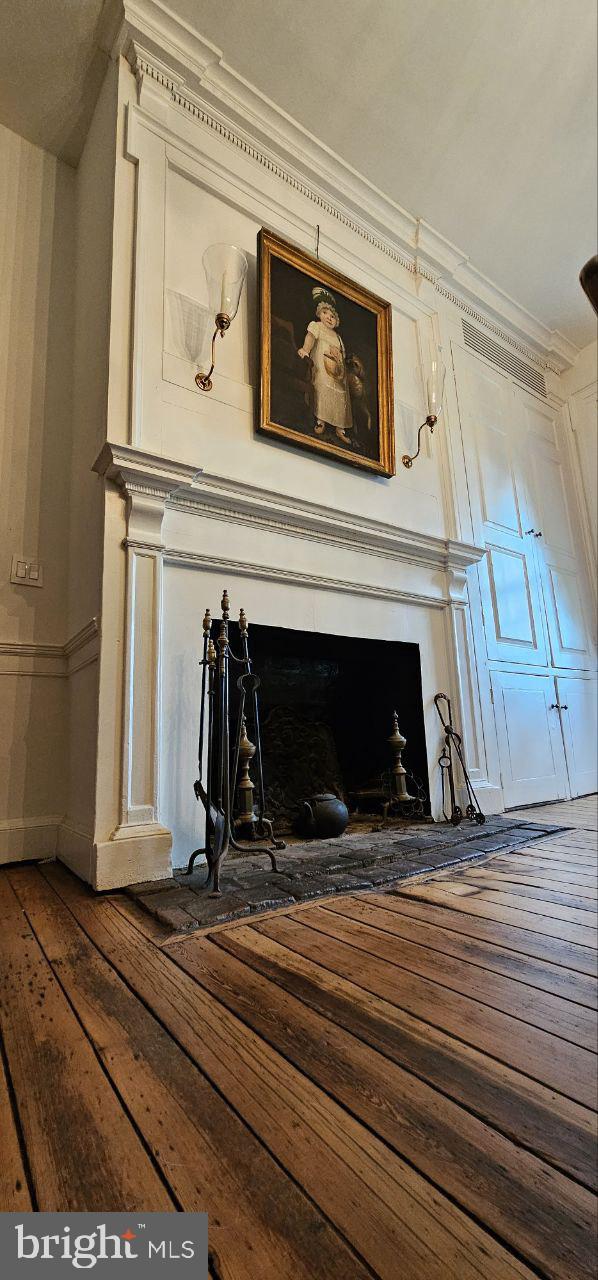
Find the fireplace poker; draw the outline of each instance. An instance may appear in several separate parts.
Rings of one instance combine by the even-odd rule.
[[[443,812],[445,819],[455,825],[459,825],[463,818],[463,811],[457,803],[454,776],[453,747],[460,763],[468,799],[465,816],[480,825],[484,824],[486,820],[478,801],[466,767],[462,746],[462,739],[453,726],[450,700],[446,694],[438,693],[433,699],[445,733],[445,745],[438,762],[440,766],[442,779]],[[451,814],[447,814],[445,808],[445,775],[447,773],[451,803]],[[441,701],[446,703],[446,713],[444,716],[440,706]]]

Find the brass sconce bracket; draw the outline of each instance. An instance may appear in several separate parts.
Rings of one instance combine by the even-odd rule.
[[[215,341],[218,335],[223,339],[225,332],[230,328],[231,320],[227,314],[219,312],[215,318],[216,327],[212,338],[211,353],[211,365],[209,371],[205,374],[197,373],[195,377],[195,382],[199,389],[203,391],[211,391],[213,385],[211,376],[214,370],[215,364]]]
[[[419,428],[417,439],[417,449],[414,455],[403,454],[402,459],[402,463],[409,470],[420,453],[421,447],[421,433],[427,425],[430,429],[430,433],[433,434],[434,428],[437,422],[437,415],[429,414]]]

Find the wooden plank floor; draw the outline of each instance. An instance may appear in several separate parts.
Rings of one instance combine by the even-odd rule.
[[[95,896],[57,864],[4,868],[0,873],[0,959],[2,964],[0,1090],[0,1210],[136,1209],[208,1210],[212,1276],[217,1280],[433,1280],[588,1279],[595,1275],[597,994],[596,965],[596,803],[591,798],[548,809],[551,821],[575,826],[511,854],[410,881],[386,893],[360,892],[175,939],[121,895]]]

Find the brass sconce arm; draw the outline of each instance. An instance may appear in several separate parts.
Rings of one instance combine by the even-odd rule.
[[[231,320],[229,316],[224,313],[218,313],[215,318],[216,326],[212,339],[211,350],[211,365],[209,371],[205,374],[197,373],[195,377],[195,382],[199,389],[206,391],[210,391],[213,385],[211,377],[215,366],[215,340],[219,333],[221,338],[230,326]]]
[[[421,433],[426,426],[428,426],[432,435],[437,421],[437,415],[432,414],[428,414],[425,420],[419,427],[417,439],[417,449],[414,455],[403,454],[402,459],[402,464],[408,469],[412,467],[413,463],[420,454],[421,446]]]

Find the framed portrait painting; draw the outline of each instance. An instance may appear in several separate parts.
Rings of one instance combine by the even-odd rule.
[[[391,316],[390,305],[335,270],[265,229],[259,236],[260,296],[260,403],[258,428],[261,432],[344,463],[386,476],[395,475]]]

